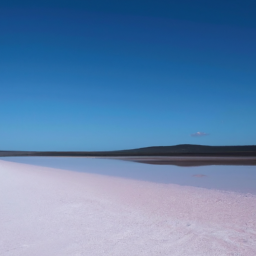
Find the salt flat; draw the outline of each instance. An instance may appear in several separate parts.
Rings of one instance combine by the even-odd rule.
[[[200,256],[227,255],[256,256],[256,196],[249,194],[243,194],[169,184],[163,184],[112,177],[102,175],[74,172],[63,170],[10,162],[0,161],[0,255],[7,256],[66,256],[109,255],[114,256],[153,255],[169,255]]]

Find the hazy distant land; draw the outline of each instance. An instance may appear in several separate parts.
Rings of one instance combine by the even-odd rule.
[[[220,165],[256,165],[256,145],[238,146],[208,146],[185,144],[172,146],[164,146],[148,147],[135,149],[111,151],[0,151],[0,157],[21,156],[45,156],[68,157],[109,157],[118,159],[150,164],[160,164],[184,166]]]

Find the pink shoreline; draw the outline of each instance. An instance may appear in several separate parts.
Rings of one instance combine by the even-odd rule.
[[[213,255],[235,255],[256,256],[256,196],[198,188],[175,185],[160,184],[92,174],[74,172],[43,167],[0,161],[0,255],[12,256],[43,255],[112,255],[130,255],[184,255],[188,256]]]

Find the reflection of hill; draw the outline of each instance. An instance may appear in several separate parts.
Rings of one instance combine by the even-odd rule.
[[[215,165],[240,165],[244,166],[247,165],[249,166],[256,165],[256,157],[247,157],[241,156],[237,157],[227,156],[229,157],[217,156],[218,157],[206,156],[199,157],[197,156],[181,156],[177,157],[173,156],[157,157],[152,156],[142,157],[134,156],[136,157],[123,157],[117,158],[122,160],[135,162],[147,164],[160,165],[174,165],[182,167],[202,166]]]
[[[140,148],[136,149],[113,151],[78,151],[80,152],[70,151],[61,152],[59,151],[41,151],[43,152],[35,151],[0,151],[0,156],[78,156],[110,156],[108,157],[115,156],[256,156],[256,145],[248,146],[208,146],[185,144],[180,145],[172,146],[163,146]]]

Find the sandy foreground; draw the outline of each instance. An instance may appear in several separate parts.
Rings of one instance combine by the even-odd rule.
[[[0,256],[90,256],[104,255],[115,256],[156,255],[213,256],[217,255],[234,256],[256,256],[256,196],[248,194],[242,194],[168,184],[161,184],[64,170],[0,161]]]

